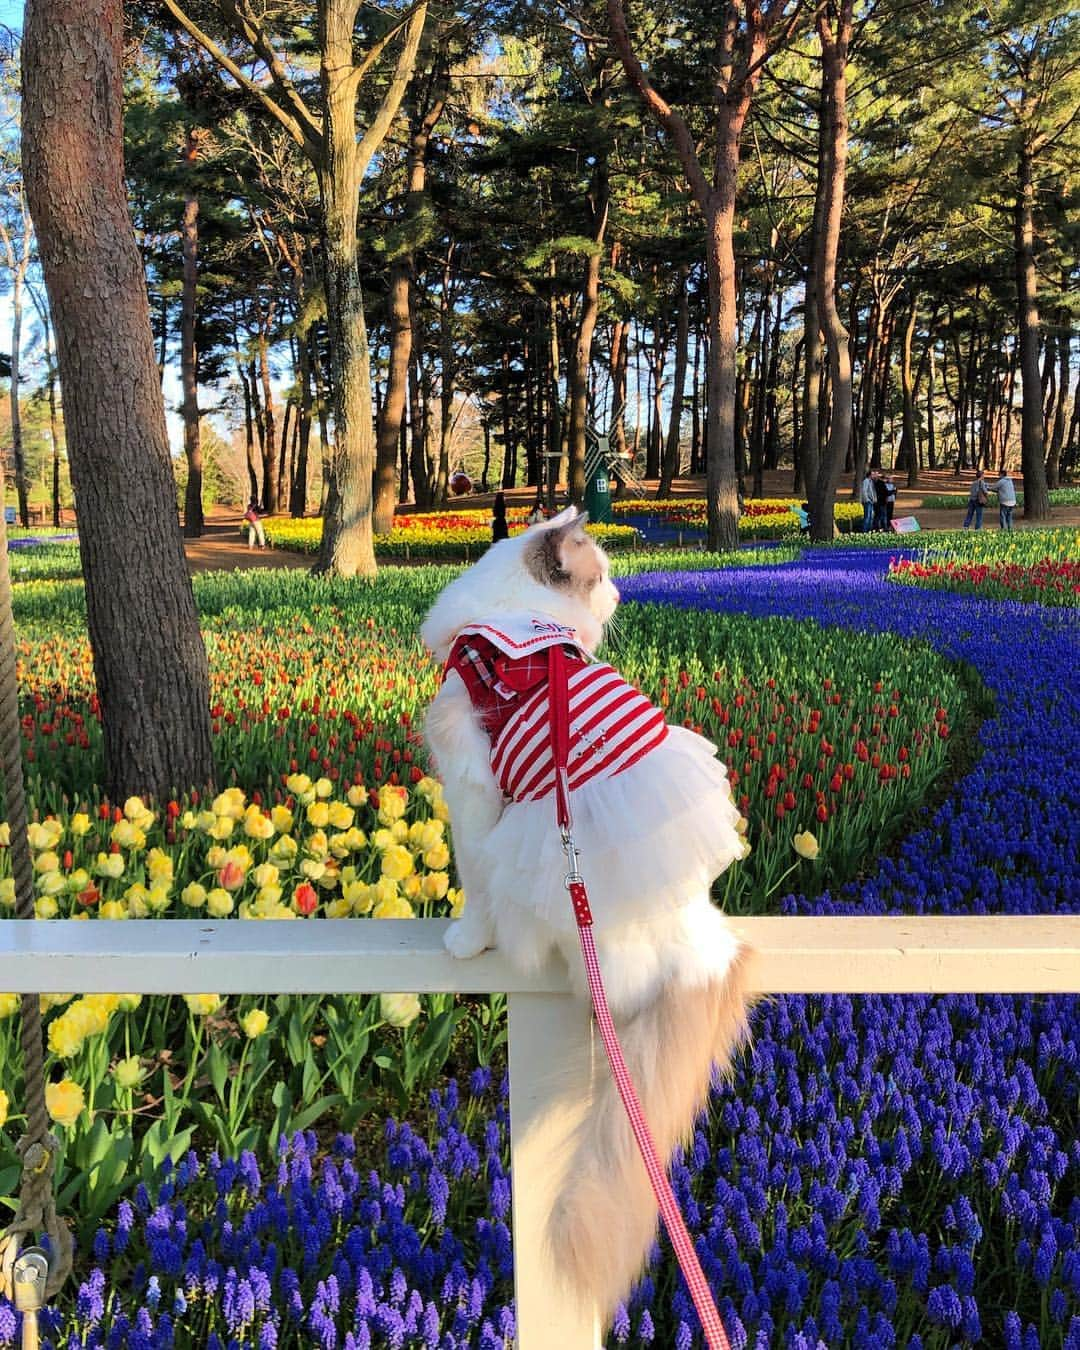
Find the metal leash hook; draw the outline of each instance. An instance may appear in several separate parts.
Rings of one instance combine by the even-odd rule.
[[[23,1315],[21,1350],[39,1350],[39,1332],[38,1315],[45,1303],[49,1269],[49,1256],[43,1248],[34,1246],[26,1249],[15,1261],[13,1269],[13,1289],[15,1310]]]

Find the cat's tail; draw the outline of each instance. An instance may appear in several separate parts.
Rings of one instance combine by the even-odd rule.
[[[658,1208],[623,1106],[606,1062],[599,1064],[593,1099],[573,1138],[568,1168],[553,1206],[549,1231],[551,1256],[568,1289],[584,1303],[597,1307],[605,1327],[641,1272],[657,1232]],[[654,1002],[618,1027],[619,1039],[662,1162],[666,1165],[675,1147],[687,1139],[706,1098],[714,1064],[727,1073],[734,1053],[747,1034],[746,953],[740,950],[723,976],[696,987],[666,987]]]

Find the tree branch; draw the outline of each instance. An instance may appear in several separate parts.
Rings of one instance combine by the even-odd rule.
[[[371,46],[358,66],[351,72],[346,83],[350,94],[355,97],[364,79],[385,50],[402,29],[413,22],[418,11],[427,8],[428,0],[415,0],[411,7],[401,15],[399,21]]]
[[[252,80],[224,51],[211,37],[196,25],[175,0],[163,0],[165,7],[190,36],[247,92],[254,96],[317,166],[324,156],[324,143],[321,130],[309,120],[303,125],[273,98],[265,87]]]
[[[672,139],[691,190],[699,206],[704,212],[713,190],[705,175],[695,149],[692,136],[686,123],[679,113],[668,104],[650,83],[633,49],[621,0],[606,0],[611,37],[622,62],[628,80],[638,93],[645,105]]]
[[[321,126],[290,78],[279,56],[266,33],[252,14],[248,0],[219,0],[225,13],[229,16],[267,68],[273,84],[285,100],[295,119],[313,141],[321,137]]]
[[[370,124],[358,144],[355,171],[357,184],[361,182],[373,156],[384,139],[397,113],[412,75],[420,42],[427,16],[428,0],[420,0],[412,9],[407,25],[403,44],[388,88]]]

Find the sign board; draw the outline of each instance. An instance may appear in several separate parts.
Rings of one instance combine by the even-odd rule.
[[[916,517],[912,516],[894,518],[891,523],[893,531],[900,534],[919,532],[921,528]]]

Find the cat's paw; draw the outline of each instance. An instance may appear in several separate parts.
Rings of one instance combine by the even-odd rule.
[[[444,947],[457,959],[468,959],[474,957],[492,945],[493,937],[487,925],[481,925],[463,918],[451,922],[444,935]]]

